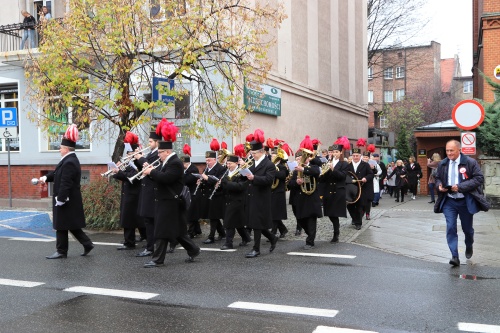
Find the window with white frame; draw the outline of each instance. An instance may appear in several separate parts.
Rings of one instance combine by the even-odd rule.
[[[388,128],[388,123],[387,116],[381,115],[379,118],[380,126],[379,124],[380,128]]]
[[[393,101],[393,91],[391,90],[389,91],[384,91],[384,102],[388,103],[392,103]]]
[[[396,92],[396,101],[400,101],[404,99],[405,94],[405,90],[403,89],[397,89]]]
[[[473,81],[464,81],[463,86],[463,93],[472,93],[473,87]]]
[[[404,78],[405,74],[405,67],[396,67],[396,78]]]
[[[384,79],[392,79],[393,77],[393,67],[388,67],[384,69]]]
[[[42,8],[43,6],[47,7],[48,11],[48,12],[52,18],[54,17],[53,12],[52,4],[53,0],[34,0],[33,3],[33,12],[29,14],[31,14],[35,17],[37,22],[40,22],[40,15],[42,12]]]
[[[0,86],[0,108],[14,108],[18,111],[19,96],[18,93],[18,83],[2,83]],[[19,134],[19,126],[16,127],[18,128],[5,128],[7,127],[1,129],[0,151],[6,152],[9,148],[12,151],[20,151],[20,143],[18,138],[13,139],[9,139],[9,147],[7,145],[7,140],[3,137],[7,136],[3,133],[6,131],[17,131]],[[17,113],[18,125],[19,125],[19,112]]]
[[[368,70],[368,79],[372,79],[373,77],[373,67],[369,67]]]
[[[373,103],[373,97],[374,95],[372,90],[369,90],[368,93],[368,103]]]

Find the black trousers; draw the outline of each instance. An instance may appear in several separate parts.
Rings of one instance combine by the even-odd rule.
[[[146,228],[144,227],[142,228],[137,228],[139,231],[140,237],[144,239],[147,239],[147,235]]]
[[[329,218],[333,225],[334,235],[334,236],[336,235],[338,236],[340,232],[340,226],[339,217],[329,217]]]
[[[210,232],[208,238],[210,239],[214,239],[216,231],[217,231],[220,237],[225,237],[225,232],[222,224],[220,220],[221,219],[210,219]]]
[[[307,218],[297,219],[297,221],[302,227],[307,235],[306,240],[306,244],[313,246],[314,246],[314,244],[317,228],[317,217],[309,217]]]
[[[395,197],[398,201],[399,200],[401,199],[402,203],[404,200],[404,196],[406,192],[405,187],[395,187]]]
[[[150,251],[154,251],[155,242],[154,231],[154,218],[150,217],[144,217],[144,221],[146,229],[146,250]]]
[[[254,235],[254,243],[253,250],[260,252],[260,246],[261,238],[261,234],[263,235],[270,241],[274,240],[274,236],[275,237],[268,229],[253,229]]]
[[[56,233],[56,248],[58,253],[63,254],[67,254],[68,250],[68,230],[57,230]],[[84,232],[82,229],[69,230],[69,231],[84,247],[88,247],[92,245],[92,242],[88,236]]]
[[[362,225],[362,216],[363,206],[359,201],[353,204],[348,204],[347,207],[348,210],[352,220],[355,225]]]
[[[302,231],[302,228],[298,222],[296,224],[296,230],[298,231]],[[295,205],[292,204],[292,211],[295,217],[296,217],[296,209]]]
[[[288,231],[288,230],[282,221],[283,220],[273,220],[273,227],[271,231],[271,233],[276,234],[278,229],[281,235],[287,233]]]
[[[122,245],[129,247],[135,247],[135,228],[125,228],[123,229],[124,233],[124,244]]]
[[[189,237],[186,232],[185,234],[174,239],[175,240],[169,239],[156,239],[155,250],[153,253],[152,260],[158,264],[164,263],[165,257],[169,242],[171,247],[175,247],[176,243],[180,243],[182,247],[186,250],[189,256],[192,256],[198,253],[200,249]]]
[[[190,235],[194,237],[196,235],[198,235],[202,233],[200,225],[199,220],[195,220],[188,222],[188,235]]]
[[[225,229],[226,233],[226,236],[225,245],[233,245],[233,240],[236,232],[236,230],[244,242],[250,242],[251,239],[246,229],[244,228],[227,228]]]

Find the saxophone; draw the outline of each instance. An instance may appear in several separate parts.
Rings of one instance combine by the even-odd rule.
[[[298,171],[297,174],[297,179],[301,178],[305,181],[301,184],[301,190],[304,194],[309,195],[313,194],[316,189],[317,184],[316,183],[316,179],[309,176],[304,176],[303,171]],[[315,156],[314,152],[304,148],[301,148],[302,152],[302,156],[300,162],[300,166],[304,166],[307,160],[307,158],[311,157],[311,158]]]

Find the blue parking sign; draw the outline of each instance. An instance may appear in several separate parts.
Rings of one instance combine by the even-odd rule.
[[[153,81],[152,100],[155,101],[162,101],[166,103],[174,102],[175,100],[173,96],[170,96],[166,94],[161,94],[158,88],[159,85],[169,85],[169,89],[172,90],[174,89],[174,80],[172,79],[163,78],[157,77],[153,77]]]
[[[3,127],[14,127],[18,126],[17,113],[17,108],[13,107],[14,108],[0,108],[0,126]]]

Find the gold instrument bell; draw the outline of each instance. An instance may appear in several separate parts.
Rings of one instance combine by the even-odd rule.
[[[316,179],[309,176],[304,176],[302,171],[298,171],[297,175],[297,179],[301,178],[305,181],[301,184],[301,190],[304,194],[309,195],[313,194],[316,189],[317,184],[316,183]],[[312,151],[305,148],[301,148],[302,152],[302,156],[300,161],[300,165],[303,166],[306,164],[307,158],[311,157],[311,158],[315,157],[315,153]]]
[[[282,147],[282,143],[281,141],[278,145],[276,153],[276,156],[272,159],[272,163],[275,164],[277,172],[279,169],[277,165],[282,161],[284,161],[288,160],[288,156],[286,152],[280,147]],[[279,184],[279,179],[275,178],[271,188],[274,190]]]

